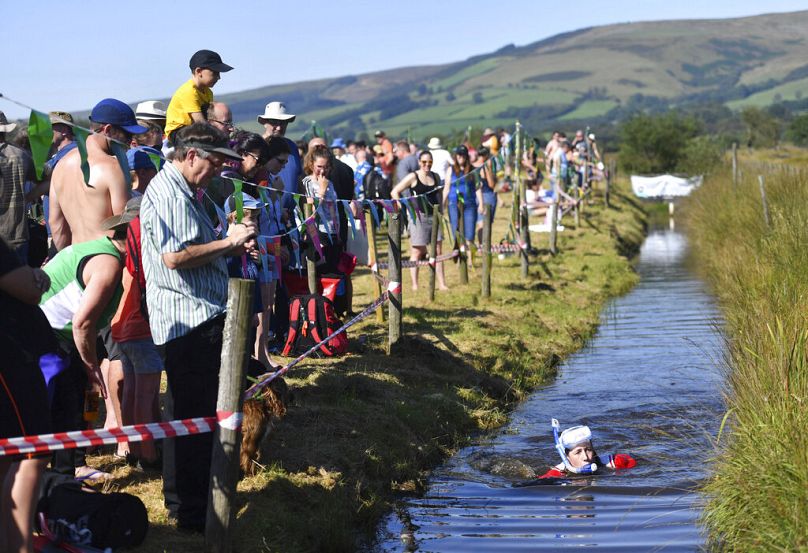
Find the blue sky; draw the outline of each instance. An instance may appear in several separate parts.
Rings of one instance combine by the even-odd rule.
[[[492,51],[510,43],[521,45],[577,28],[634,21],[741,17],[763,13],[795,11],[807,8],[805,0],[770,0],[764,4],[747,0],[715,0],[694,6],[690,3],[655,0],[584,0],[551,3],[539,0],[490,1],[416,0],[393,2],[307,0],[286,2],[247,0],[220,1],[132,2],[41,0],[2,3],[3,69],[0,92],[42,111],[89,109],[103,97],[115,97],[127,102],[168,97],[189,76],[188,61],[194,51],[205,48],[217,51],[235,70],[224,75],[213,91],[218,94],[310,79],[347,75],[411,65],[441,64]],[[10,118],[27,117],[28,111],[0,99],[0,107]],[[36,36],[39,29],[47,29],[42,36]]]

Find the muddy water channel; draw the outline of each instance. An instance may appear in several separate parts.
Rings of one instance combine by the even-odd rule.
[[[699,551],[705,540],[697,523],[702,500],[694,490],[708,473],[703,461],[710,453],[710,436],[715,436],[724,410],[719,392],[722,384],[720,314],[702,282],[685,267],[686,241],[682,234],[667,230],[651,232],[643,246],[637,267],[642,280],[630,293],[611,302],[604,311],[599,332],[585,348],[565,361],[555,383],[536,392],[512,414],[510,425],[464,449],[433,473],[425,497],[403,499],[381,526],[372,551],[555,551],[568,548],[592,547],[602,551]],[[595,446],[599,453],[628,452],[639,461],[636,469],[553,485],[537,484],[534,477],[559,461],[553,446],[550,418],[559,418],[562,427],[586,423],[593,429]]]

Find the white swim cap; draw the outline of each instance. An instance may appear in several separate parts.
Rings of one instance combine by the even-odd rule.
[[[580,444],[586,442],[590,442],[592,438],[592,434],[588,426],[575,426],[567,429],[560,434],[560,441],[565,449],[571,449]]]

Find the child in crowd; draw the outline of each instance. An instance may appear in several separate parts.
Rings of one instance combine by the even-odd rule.
[[[249,254],[243,259],[239,257],[226,257],[229,276],[233,278],[239,278],[256,281],[256,287],[254,298],[255,313],[260,313],[262,309],[261,293],[258,285],[260,267],[258,263],[260,258],[257,245],[254,240]],[[266,205],[246,193],[242,192],[243,212],[242,222],[250,222],[259,223],[260,211]],[[233,224],[237,222],[237,212],[235,195],[230,195],[226,200],[223,207],[226,214],[228,224]]]
[[[537,478],[560,478],[573,474],[594,474],[604,468],[613,470],[633,468],[637,463],[630,455],[626,454],[607,455],[602,458],[596,453],[592,441],[592,433],[588,426],[573,426],[558,435],[559,425],[557,419],[552,419],[555,447],[563,461]]]
[[[170,141],[174,131],[181,127],[188,126],[195,122],[206,122],[205,115],[207,108],[213,101],[213,93],[211,89],[220,79],[220,73],[229,71],[234,68],[224,63],[219,54],[210,50],[199,50],[191,57],[189,65],[193,76],[175,91],[166,110],[166,123],[165,132]]]

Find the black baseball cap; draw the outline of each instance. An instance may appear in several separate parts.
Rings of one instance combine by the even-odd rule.
[[[218,72],[227,72],[233,69],[233,67],[223,63],[220,55],[214,51],[208,50],[199,50],[191,57],[189,65],[192,72],[196,68],[206,68]]]

